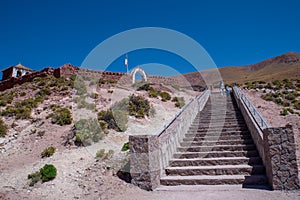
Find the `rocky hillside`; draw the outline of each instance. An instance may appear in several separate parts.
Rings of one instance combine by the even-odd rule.
[[[250,81],[265,81],[282,80],[287,78],[290,79],[300,79],[300,54],[292,52],[289,52],[273,58],[271,58],[255,64],[244,66],[237,66],[223,67],[218,69],[225,83],[244,83]],[[190,82],[196,84],[201,84],[201,85],[205,84],[202,78],[200,77],[198,72],[194,72],[196,73],[184,74],[185,78]],[[201,76],[206,78],[211,76],[214,73],[210,70],[200,72]]]
[[[165,123],[169,121],[190,98],[198,94],[192,91],[159,84],[138,84],[126,86],[120,84],[115,80],[106,80],[93,77],[78,77],[74,76],[56,78],[52,76],[42,78],[38,77],[31,82],[27,82],[4,91],[0,93],[0,157],[1,161],[0,168],[2,179],[0,183],[0,198],[22,199],[26,197],[32,199],[42,199],[46,197],[50,199],[95,199],[107,192],[116,185],[124,185],[122,181],[114,176],[127,162],[128,136],[132,134],[155,134],[159,132]],[[57,169],[53,180],[45,181],[40,170],[47,164],[53,165]]]

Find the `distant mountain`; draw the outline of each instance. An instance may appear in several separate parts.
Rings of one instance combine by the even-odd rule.
[[[258,80],[266,81],[279,80],[287,78],[290,79],[300,79],[300,54],[293,52],[290,52],[268,59],[258,63],[245,66],[235,66],[223,67],[218,69],[225,83],[232,83],[234,82],[239,83],[243,83],[249,81],[260,81]],[[190,83],[195,84],[199,84],[204,85],[203,76],[208,81],[214,73],[216,69],[213,70],[202,71],[200,76],[199,72],[196,72],[183,75]]]

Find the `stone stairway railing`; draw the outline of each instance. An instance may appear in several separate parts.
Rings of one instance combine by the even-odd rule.
[[[299,182],[297,161],[296,150],[296,146],[295,142],[293,129],[291,125],[287,125],[286,127],[270,127],[266,122],[261,115],[249,100],[245,98],[245,95],[241,93],[239,89],[235,85],[233,88],[233,93],[239,108],[245,120],[252,137],[254,141],[265,166],[269,184],[273,189],[278,190],[294,190],[300,188]]]
[[[137,185],[141,188],[147,190],[152,190],[158,187],[160,183],[160,178],[163,173],[169,162],[183,138],[184,135],[188,130],[191,124],[195,118],[198,113],[202,110],[206,103],[210,95],[210,91],[206,89],[201,95],[196,98],[192,100],[172,119],[169,124],[165,125],[162,131],[157,134],[153,135],[135,135],[129,137],[130,149],[130,171],[132,178],[132,182]]]

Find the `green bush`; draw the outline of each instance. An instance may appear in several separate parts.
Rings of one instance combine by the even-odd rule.
[[[49,95],[51,94],[51,90],[48,88],[44,88],[40,90],[39,90],[36,95],[44,97],[44,96]]]
[[[175,102],[175,106],[179,108],[181,108],[185,105],[184,98],[182,97],[174,97],[172,100],[172,102]]]
[[[140,96],[131,95],[129,98],[129,114],[138,118],[142,118],[146,116],[149,116],[150,112],[150,102],[146,99],[144,97]]]
[[[20,95],[21,97],[26,96],[26,91],[25,93],[24,91],[20,93]]]
[[[49,147],[43,150],[42,154],[41,152],[41,157],[44,158],[44,157],[48,157],[52,156],[55,152],[56,148],[52,146]]]
[[[51,118],[51,122],[54,124],[57,124],[61,126],[67,125],[72,123],[72,118],[70,110],[67,108],[61,108],[56,110],[50,115],[52,119]]]
[[[57,169],[51,164],[48,165],[47,163],[45,166],[44,164],[44,167],[40,169],[40,171],[42,182],[46,182],[52,180],[56,177],[57,173]]]
[[[8,128],[7,126],[1,118],[0,121],[0,137],[3,137],[7,134]]]
[[[61,109],[61,106],[56,104],[52,104],[48,107],[53,111],[54,111],[58,109]]]
[[[288,110],[287,109],[283,109],[280,113],[280,115],[283,115],[284,116],[288,115]]]
[[[79,146],[84,146],[91,145],[93,141],[94,142],[97,142],[103,138],[103,136],[104,136],[102,131],[97,120],[95,119],[89,118],[91,119],[82,119],[74,123],[74,127],[73,129],[75,133],[75,144]]]
[[[164,102],[170,100],[171,100],[171,95],[167,92],[160,92],[159,94],[161,97],[163,102],[164,100]]]
[[[29,184],[29,186],[33,186],[37,183],[42,180],[42,182],[46,182],[52,180],[56,177],[57,173],[57,169],[51,164],[45,164],[39,171],[29,174],[28,174],[27,178],[32,180],[31,181]]]
[[[149,95],[149,97],[154,98],[158,97],[159,93],[159,92],[152,87],[150,87],[148,91]]]
[[[130,147],[129,146],[129,142],[128,142],[124,143],[124,144],[121,150],[122,151],[128,151]]]

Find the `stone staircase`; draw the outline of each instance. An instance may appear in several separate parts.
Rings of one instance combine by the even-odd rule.
[[[182,185],[232,185],[241,184],[246,187],[260,186],[268,184],[264,166],[249,132],[245,122],[231,94],[227,97],[215,92],[210,98],[202,111],[197,116],[185,136],[165,171],[166,175],[161,177],[160,183],[167,186]]]

